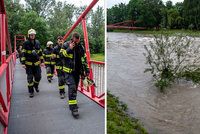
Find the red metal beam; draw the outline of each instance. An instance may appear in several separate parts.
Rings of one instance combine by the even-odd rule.
[[[85,18],[88,13],[94,6],[99,0],[93,0],[92,2],[85,10],[79,17],[78,19],[74,24],[73,26],[72,24],[72,26],[65,35],[64,38],[64,40],[66,40],[72,32],[79,24],[82,20],[84,18]]]
[[[5,63],[6,59],[6,23],[5,25],[6,21],[6,15],[4,14],[0,14],[0,19],[1,23],[0,21],[1,27],[1,39],[0,37],[1,43],[0,42],[1,45],[1,63]]]

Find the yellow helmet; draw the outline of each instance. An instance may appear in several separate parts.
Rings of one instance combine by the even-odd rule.
[[[28,31],[28,35],[32,34],[36,34],[36,31],[33,29],[29,29]]]

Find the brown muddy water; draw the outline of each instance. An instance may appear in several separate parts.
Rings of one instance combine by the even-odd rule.
[[[139,36],[135,34],[131,33],[108,33],[107,58],[107,69],[108,67],[107,80],[108,89],[112,93],[120,98],[124,102],[128,105],[129,113],[134,117],[138,118],[150,134],[200,134],[200,86],[194,85],[190,82],[183,81],[167,89],[166,93],[160,93],[158,89],[153,85],[153,80],[151,74],[147,73],[144,73],[144,71],[147,66],[145,63],[145,58],[143,55],[144,49],[144,45],[149,43],[153,40],[152,37],[147,37]],[[196,38],[194,42],[200,44],[200,38]]]

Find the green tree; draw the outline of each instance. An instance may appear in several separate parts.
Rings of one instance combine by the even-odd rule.
[[[35,29],[37,33],[36,38],[37,36],[37,38],[40,42],[43,48],[46,44],[46,42],[49,35],[48,36],[47,29],[48,31],[47,26],[47,25],[44,19],[45,18],[39,17],[37,13],[33,11],[30,11],[26,13],[25,14],[22,18],[23,21],[19,22],[19,26],[21,30],[21,33],[27,35],[27,31],[31,28]]]
[[[39,15],[45,18],[49,15],[50,11],[52,11],[55,4],[55,0],[24,0],[26,1],[26,5],[28,10],[32,10],[34,11]]]
[[[49,17],[47,22],[48,24],[50,37],[48,37],[50,41],[51,40],[56,40],[57,36],[62,35],[64,35],[71,26],[73,23],[73,21],[72,21],[75,10],[75,6],[74,5],[60,2],[57,2],[55,6],[52,12],[51,11],[51,16]]]
[[[14,37],[14,35],[19,34],[21,33],[19,25],[19,22],[22,21],[22,16],[23,16],[25,12],[22,6],[22,5],[19,4],[19,0],[15,0],[14,4],[12,1],[12,0],[6,0],[5,3],[7,16],[8,22],[8,28],[10,36],[11,42],[12,46],[13,45]]]
[[[105,23],[104,18],[104,13],[103,8],[98,6],[95,12],[92,13],[91,18],[91,22],[92,22],[90,27],[88,31],[89,31],[90,39],[90,47],[92,51],[90,52],[95,53],[100,53],[104,52],[104,36],[105,38],[104,33],[105,26],[104,28]]]
[[[107,16],[108,20],[108,24],[111,24],[124,21],[127,20],[128,16],[127,17],[127,12],[128,12],[126,4],[122,3],[121,3],[117,5],[116,5],[109,9],[108,10],[108,18]]]
[[[200,4],[199,0],[184,0],[184,15],[186,26],[188,26],[188,27],[192,25],[193,25],[193,28],[199,30],[200,30],[200,18],[199,20],[200,16]]]

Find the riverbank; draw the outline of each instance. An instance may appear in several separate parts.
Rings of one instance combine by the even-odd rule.
[[[107,99],[107,130],[108,134],[143,134],[147,134],[146,130],[143,127],[139,122],[138,120],[134,118],[129,116],[126,111],[127,111],[127,105],[119,101],[119,99],[113,95],[109,93],[108,92]]]
[[[141,35],[149,36],[161,34],[174,35],[181,35],[179,34],[183,35],[195,37],[200,37],[200,31],[186,30],[167,30],[161,29],[163,30],[131,30],[133,31],[127,30],[115,30],[111,31],[114,32],[129,33],[133,33]]]

